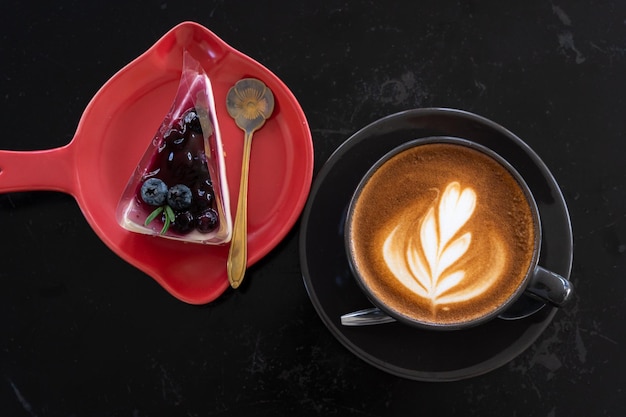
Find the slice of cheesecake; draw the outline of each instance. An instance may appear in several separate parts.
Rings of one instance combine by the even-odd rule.
[[[221,139],[210,80],[198,62],[186,52],[179,88],[173,106],[154,136],[127,185],[118,206],[117,215],[120,225],[130,231],[190,242],[210,244],[221,244],[230,241],[232,231],[227,180]]]

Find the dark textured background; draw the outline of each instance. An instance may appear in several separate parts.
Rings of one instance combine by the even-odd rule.
[[[295,1],[109,2],[39,2],[3,0],[0,6],[0,149],[31,150],[60,146],[70,142],[84,107],[104,82],[182,20],[194,20],[209,28],[226,42],[265,65],[291,88],[307,115],[315,143],[316,173],[335,148],[355,131],[382,116],[411,108],[437,106],[465,109],[498,121],[524,139],[542,158],[561,185],[571,213],[575,245],[572,279],[578,291],[572,305],[559,313],[537,342],[508,365],[474,379],[449,383],[427,383],[404,380],[375,369],[348,352],[323,325],[308,298],[299,270],[297,226],[268,256],[252,268],[243,291],[230,291],[209,306],[189,306],[175,299],[148,277],[114,255],[93,233],[71,196],[50,192],[0,194],[0,285],[0,416],[263,416],[300,415],[379,416],[402,415],[522,416],[625,415],[626,275],[626,144],[626,3],[622,1],[377,1]]]

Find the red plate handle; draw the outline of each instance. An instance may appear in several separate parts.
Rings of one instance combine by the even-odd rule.
[[[12,151],[0,150],[0,193],[41,190],[58,191],[73,194],[76,182],[74,158],[70,145],[48,150],[26,151]]]

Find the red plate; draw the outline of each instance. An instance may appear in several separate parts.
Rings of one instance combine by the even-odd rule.
[[[201,62],[212,82],[224,147],[231,200],[231,214],[235,215],[243,147],[243,133],[228,115],[225,105],[227,91],[238,79],[252,77],[262,80],[274,93],[276,104],[274,112],[263,128],[254,134],[250,165],[248,205],[248,265],[255,263],[277,245],[292,227],[302,211],[311,185],[313,166],[313,150],[311,134],[304,113],[292,93],[274,74],[257,62],[230,47],[206,28],[195,23],[185,22],[172,29],[151,48],[112,77],[93,98],[84,112],[73,140],[67,146],[43,151],[0,151],[0,192],[35,190],[54,190],[69,193],[75,198],[90,225],[107,246],[128,262],[151,276],[169,292],[180,300],[194,304],[208,303],[227,290],[226,260],[229,247],[192,244],[128,232],[119,226],[115,217],[117,203],[132,172],[171,105],[176,92],[182,67],[183,50],[187,49]]]

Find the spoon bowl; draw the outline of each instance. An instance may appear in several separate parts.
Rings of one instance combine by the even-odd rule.
[[[33,151],[0,151],[0,192],[50,190],[68,193],[74,197],[89,224],[106,245],[120,257],[152,277],[176,298],[192,304],[203,304],[214,300],[228,288],[226,265],[228,246],[190,244],[129,232],[119,226],[115,217],[116,206],[129,178],[158,127],[168,111],[175,96],[182,68],[183,51],[187,50],[202,64],[212,82],[216,102],[224,103],[227,91],[237,80],[251,75],[263,79],[274,92],[279,103],[272,119],[258,135],[266,135],[273,140],[263,141],[255,149],[256,158],[251,164],[250,199],[256,202],[249,218],[249,241],[248,266],[258,261],[282,240],[300,215],[310,188],[313,166],[313,151],[310,131],[302,109],[287,87],[272,73],[262,65],[232,48],[203,26],[192,22],[185,22],[173,28],[144,53],[113,76],[97,93],[84,111],[72,142],[62,147]],[[231,196],[237,197],[242,153],[241,132],[222,105],[216,109],[224,142],[224,149]]]

